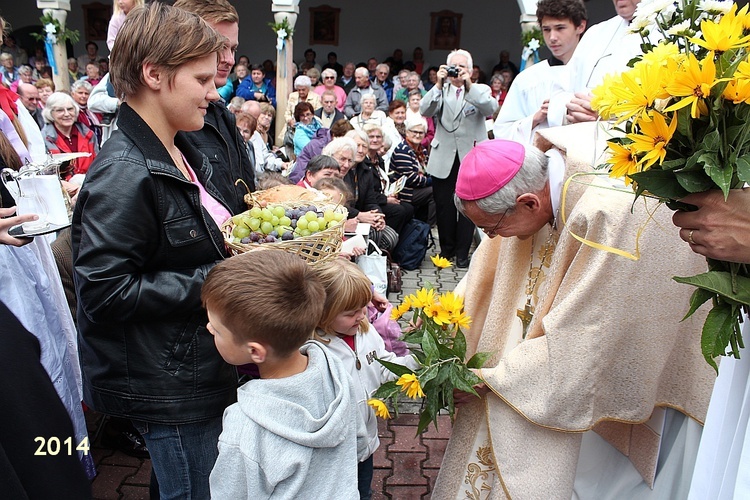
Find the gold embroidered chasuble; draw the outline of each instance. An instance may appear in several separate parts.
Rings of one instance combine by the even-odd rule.
[[[650,485],[654,479],[661,437],[645,424],[656,407],[673,408],[703,423],[715,374],[700,355],[700,334],[705,312],[680,323],[693,288],[675,283],[670,277],[694,275],[706,270],[705,259],[694,254],[679,238],[666,206],[659,209],[640,240],[641,260],[633,261],[583,245],[571,236],[568,229],[589,240],[633,251],[637,230],[648,218],[642,200],[633,205],[633,195],[571,182],[565,201],[567,228],[558,220],[559,238],[538,287],[535,311],[526,340],[520,341],[521,322],[515,312],[525,303],[531,255],[538,253],[552,228],[546,225],[534,239],[498,238],[484,240],[475,254],[465,283],[465,304],[473,322],[467,336],[469,356],[478,350],[495,352],[481,373],[493,393],[460,408],[432,498],[457,498],[571,498],[582,433],[592,428],[625,455]],[[539,133],[537,144],[542,150],[558,148],[566,159],[566,178],[576,172],[589,171],[593,153],[593,123],[547,129]]]

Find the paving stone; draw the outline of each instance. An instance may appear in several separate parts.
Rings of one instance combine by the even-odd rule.
[[[98,468],[98,474],[92,484],[92,489],[94,498],[104,500],[112,500],[119,499],[120,495],[117,490],[127,477],[135,474],[137,468],[133,467],[103,465]]]
[[[432,493],[434,489],[435,482],[439,473],[439,469],[425,469],[423,472],[424,476],[428,478],[428,493],[422,498],[429,499]]]
[[[450,415],[443,415],[438,417],[438,423],[439,427],[437,431],[434,425],[431,425],[422,437],[428,439],[447,439],[450,437],[452,428],[450,419]]]
[[[114,454],[114,450],[103,448],[91,448],[90,451],[95,464],[99,464],[101,461]]]
[[[447,446],[448,441],[445,439],[423,439],[422,442],[428,449],[427,456],[427,460],[422,464],[423,469],[439,469]]]
[[[424,496],[428,494],[428,487],[426,486],[419,487],[413,486],[388,486],[386,492],[391,496],[389,497],[398,500],[421,500]]]
[[[123,485],[120,489],[122,496],[123,500],[149,500],[150,498],[149,490],[148,486]]]
[[[392,459],[393,463],[393,474],[385,480],[387,487],[395,485],[399,486],[404,485],[416,485],[418,486],[427,484],[427,479],[422,475],[421,464],[426,458],[426,453],[392,453],[389,455]]]
[[[391,428],[394,433],[394,442],[390,445],[387,448],[388,453],[413,452],[418,452],[423,453],[427,451],[427,448],[419,442],[419,439],[415,437],[416,430],[416,426],[404,426],[392,425]]]
[[[373,465],[375,469],[388,469],[392,467],[392,463],[390,459],[387,454],[387,448],[389,444],[387,444],[382,441],[379,447],[374,453],[373,460]]]
[[[150,485],[151,477],[152,465],[150,460],[144,460],[142,465],[140,466],[135,474],[125,480],[126,484],[146,486]]]
[[[135,467],[140,467],[145,459],[142,459],[130,456],[118,450],[112,452],[112,454],[105,456],[103,456],[99,463],[102,465],[123,465]]]
[[[375,499],[377,498],[382,499],[388,498],[384,493],[386,485],[386,480],[391,474],[391,469],[375,469],[373,473],[373,479],[371,484],[371,488],[373,492],[372,498]]]

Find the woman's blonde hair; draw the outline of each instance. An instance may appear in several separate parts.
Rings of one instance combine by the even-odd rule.
[[[115,17],[123,13],[122,9],[120,8],[119,3],[115,0],[113,3],[113,17]],[[144,0],[134,0],[134,2],[133,9],[131,9],[131,11],[136,8],[144,6],[145,2]]]
[[[319,329],[326,334],[333,335],[337,333],[331,328],[335,318],[344,312],[354,310],[365,307],[372,300],[372,286],[370,280],[354,263],[340,258],[336,258],[328,262],[315,265],[315,273],[323,285],[326,292],[326,298],[323,310],[323,315],[319,323]],[[360,325],[359,330],[364,333],[369,330],[369,322],[365,316]]]
[[[117,96],[134,96],[145,84],[142,73],[144,64],[150,63],[163,69],[170,86],[179,67],[188,62],[213,54],[217,56],[224,46],[224,38],[197,15],[159,2],[153,2],[149,6],[133,9],[128,15],[114,42],[110,57],[110,80]]]

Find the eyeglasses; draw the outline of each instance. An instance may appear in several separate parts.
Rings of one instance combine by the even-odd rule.
[[[324,76],[323,78],[327,80],[328,79],[335,79],[335,77],[333,76]]]
[[[343,158],[334,155],[334,157],[339,163],[343,164],[347,163],[350,164],[354,161],[352,159],[348,158]]]
[[[495,236],[497,235],[497,231],[500,225],[504,219],[510,209],[506,209],[503,213],[501,217],[498,221],[493,227],[492,229],[488,230],[488,229],[484,227],[480,227],[479,229],[483,231],[486,235],[490,237]]]
[[[59,114],[63,115],[67,113],[71,114],[75,114],[75,108],[70,107],[72,108],[53,108],[51,111],[52,113]]]
[[[382,139],[383,136],[381,135],[369,135],[368,138],[371,139]]]
[[[408,132],[414,135],[419,136],[424,136],[425,134],[425,132],[423,131],[412,130],[408,130]]]

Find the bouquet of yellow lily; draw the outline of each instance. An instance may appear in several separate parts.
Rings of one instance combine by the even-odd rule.
[[[392,319],[398,320],[411,310],[411,323],[417,325],[401,337],[409,345],[412,353],[422,365],[416,372],[402,365],[379,360],[386,368],[398,376],[397,380],[383,384],[368,402],[374,408],[377,415],[382,418],[391,418],[385,401],[389,401],[398,415],[398,397],[402,392],[412,399],[423,399],[417,431],[418,435],[426,430],[431,422],[437,427],[437,418],[440,410],[447,410],[452,421],[455,413],[453,390],[457,389],[477,395],[473,387],[482,381],[469,368],[481,368],[491,353],[477,353],[466,363],[466,339],[461,329],[469,327],[471,320],[464,310],[462,298],[450,291],[436,296],[434,288],[421,288],[414,294],[405,297],[403,302],[392,312]]]
[[[658,198],[674,210],[690,210],[696,208],[677,201],[689,194],[719,188],[727,196],[730,189],[741,187],[750,180],[750,62],[747,55],[750,42],[750,17],[747,5],[739,10],[732,1],[696,0],[643,0],[637,7],[630,31],[641,34],[643,56],[631,62],[632,69],[605,79],[601,86],[593,90],[592,106],[602,118],[614,121],[624,136],[608,140],[608,165],[611,177],[622,177],[634,189],[636,196],[646,195]],[[696,286],[686,318],[711,299],[713,306],[703,328],[702,351],[706,361],[716,369],[715,357],[721,355],[739,356],[742,339],[740,332],[741,310],[750,304],[750,274],[744,265],[708,259],[708,273],[690,277],[674,277],[676,281]],[[651,38],[659,39],[658,43],[652,43]]]

